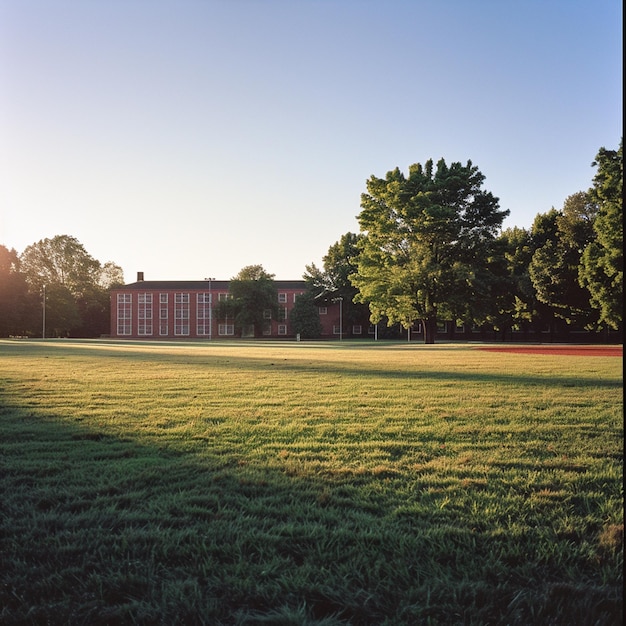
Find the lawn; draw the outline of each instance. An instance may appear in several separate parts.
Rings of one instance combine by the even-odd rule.
[[[621,357],[493,353],[468,344],[230,342],[180,343],[49,340],[0,341],[0,624],[255,624],[334,625],[485,624],[621,624],[623,603],[623,414]]]

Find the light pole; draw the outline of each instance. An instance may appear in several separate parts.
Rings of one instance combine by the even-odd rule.
[[[43,287],[43,291],[42,312],[42,339],[45,339],[46,319],[46,286],[44,283]]]
[[[339,326],[339,330],[340,342],[342,339],[342,329],[343,323],[342,316],[343,318],[342,309],[343,297],[338,297],[333,299],[333,303],[339,301],[340,307],[340,314],[339,319],[340,323]]]
[[[340,308],[340,341],[342,341],[343,325],[342,307],[343,299],[342,297],[339,298]]]
[[[212,338],[212,299],[211,284],[216,278],[210,277],[204,280],[208,281],[209,297],[209,340],[213,339]]]

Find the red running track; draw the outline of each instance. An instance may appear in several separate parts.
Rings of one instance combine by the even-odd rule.
[[[481,346],[477,349],[488,351],[527,354],[561,355],[572,356],[602,356],[623,357],[623,346],[574,345],[556,345],[552,345],[487,346]]]

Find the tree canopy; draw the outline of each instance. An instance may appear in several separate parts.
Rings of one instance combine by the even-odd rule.
[[[304,339],[315,339],[320,337],[322,333],[322,326],[315,297],[312,291],[308,291],[303,294],[297,296],[293,307],[289,316],[289,321],[292,327],[293,332],[299,335]]]
[[[538,215],[533,226],[537,241],[541,241],[534,252],[529,265],[529,273],[539,301],[551,307],[555,314],[569,323],[577,323],[583,326],[590,325],[597,317],[590,304],[590,292],[578,283],[578,275],[582,251],[594,238],[593,226],[598,209],[586,192],[579,192],[566,198],[562,211],[553,210],[545,214]]]
[[[244,336],[261,336],[272,318],[278,316],[278,295],[274,280],[274,275],[265,271],[262,265],[250,265],[242,268],[238,274],[230,280],[229,293],[230,298],[219,303],[217,309],[218,316],[234,319],[235,327]]]
[[[109,288],[123,284],[123,273],[120,267],[111,262],[102,264],[91,256],[77,239],[68,235],[61,235],[48,239],[44,239],[29,245],[21,255],[0,245],[0,333],[32,336],[43,332],[43,308],[45,303],[46,336],[61,336],[68,335],[90,337],[108,333],[110,324]]]
[[[597,168],[590,194],[598,206],[598,211],[593,227],[596,238],[585,247],[582,255],[579,273],[579,283],[590,291],[592,305],[599,310],[599,322],[615,329],[619,328],[623,322],[623,139],[617,151],[601,148],[592,165]]]
[[[351,281],[359,291],[357,301],[369,303],[372,322],[376,323],[385,315],[391,323],[399,322],[407,328],[420,319],[424,326],[426,343],[433,343],[438,316],[455,317],[462,311],[467,315],[472,315],[471,306],[490,296],[490,278],[489,261],[497,234],[508,211],[500,210],[498,199],[482,188],[485,177],[469,160],[466,165],[456,162],[448,166],[442,158],[433,169],[433,160],[410,166],[408,178],[397,168],[387,173],[385,179],[372,176],[367,182],[367,192],[361,195],[361,212],[358,217],[362,235],[357,272],[351,275]]]
[[[323,258],[323,268],[319,268],[313,263],[307,266],[303,277],[318,303],[323,305],[342,298],[343,313],[341,322],[345,326],[367,323],[369,315],[366,305],[354,302],[359,290],[350,282],[350,276],[358,270],[359,243],[363,236],[349,231],[330,247],[327,253]]]

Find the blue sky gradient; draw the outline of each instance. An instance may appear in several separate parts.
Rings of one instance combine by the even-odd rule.
[[[119,263],[129,283],[143,270],[147,279],[230,279],[245,265],[260,264],[279,279],[300,279],[307,263],[321,264],[322,255],[347,231],[358,232],[357,217],[367,178],[432,158],[475,163],[486,177],[485,185],[511,213],[504,226],[530,227],[536,214],[561,207],[567,196],[589,187],[594,173],[591,163],[600,147],[617,148],[622,134],[622,4],[617,0],[474,0],[411,1],[391,0],[84,0],[0,0],[0,243],[19,252],[40,239],[63,234],[74,235],[97,260]]]

